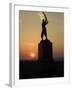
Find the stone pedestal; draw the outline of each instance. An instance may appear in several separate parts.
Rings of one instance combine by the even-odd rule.
[[[45,40],[41,40],[39,44],[38,45],[38,59],[44,61],[48,61],[49,62],[53,60],[53,53],[52,46],[52,42],[51,42],[47,39]]]

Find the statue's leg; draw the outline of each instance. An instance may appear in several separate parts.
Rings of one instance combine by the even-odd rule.
[[[47,40],[47,33],[45,29],[45,36]]]

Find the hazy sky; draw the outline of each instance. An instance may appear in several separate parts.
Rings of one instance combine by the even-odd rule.
[[[40,13],[38,12],[30,11],[26,11],[20,10],[19,13],[19,23],[20,37],[19,36],[20,40],[19,42],[20,44],[20,50],[19,48],[20,54],[20,59],[37,59],[38,55],[38,43],[40,42],[41,38],[41,33],[42,29],[41,26],[41,22],[40,18],[38,14]],[[47,32],[48,38],[53,44],[53,57],[56,58],[62,58],[64,54],[64,15],[63,13],[49,12],[45,12],[49,22],[46,27],[47,28]]]

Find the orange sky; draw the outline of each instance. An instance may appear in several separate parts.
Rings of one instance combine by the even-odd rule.
[[[30,11],[26,11],[20,10],[19,13],[19,25],[20,37],[19,35],[20,41],[19,40],[20,49],[19,47],[20,59],[26,60],[25,59],[31,60],[29,59],[37,59],[38,55],[37,56],[38,52],[38,43],[40,42],[41,38],[40,36],[41,32],[41,22],[40,18],[38,14],[39,12]],[[48,39],[53,43],[53,57],[56,58],[62,58],[64,54],[63,55],[64,51],[64,15],[63,13],[49,12],[45,12],[49,22],[50,23],[46,26],[47,30]],[[34,54],[33,56],[31,55]]]

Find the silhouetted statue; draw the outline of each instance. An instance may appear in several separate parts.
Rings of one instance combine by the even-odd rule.
[[[42,12],[44,16],[43,20],[42,21],[42,29],[41,36],[42,40],[38,43],[38,57],[39,61],[48,62],[53,62],[53,49],[52,45],[53,45],[51,41],[47,39],[46,25],[48,24],[48,21],[46,16],[44,12]],[[44,40],[43,41],[43,37],[44,35],[46,39]],[[44,18],[45,18],[45,19],[44,20]]]
[[[47,17],[46,16],[44,12],[43,13],[43,14],[45,18],[45,19],[46,20],[42,19],[42,28],[41,37],[43,41],[43,39],[44,34],[47,40],[47,37],[46,26],[48,23]]]

